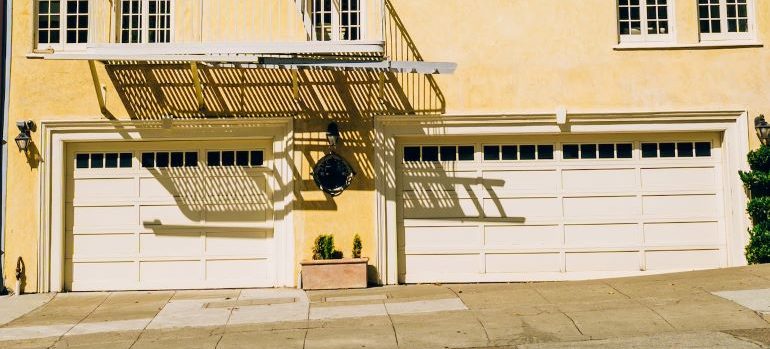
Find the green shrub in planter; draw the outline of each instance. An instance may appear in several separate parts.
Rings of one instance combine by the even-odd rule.
[[[315,240],[313,248],[313,260],[320,260],[341,259],[343,256],[341,251],[335,250],[334,241],[334,236],[330,234],[328,235],[319,235]]]
[[[362,246],[361,237],[357,234],[354,236],[352,254],[352,258],[361,258]]]
[[[751,264],[770,263],[770,147],[763,145],[758,149],[748,153],[748,160],[751,170],[750,172],[740,172],[740,176],[746,187],[749,191],[751,197],[747,206],[747,211],[754,225],[749,231],[750,239],[745,251],[747,260]]]

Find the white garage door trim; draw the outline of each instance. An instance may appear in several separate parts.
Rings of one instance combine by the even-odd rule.
[[[293,202],[292,145],[292,118],[268,118],[264,119],[176,121],[171,125],[156,121],[41,121],[41,142],[40,146],[42,159],[40,170],[40,214],[38,248],[38,292],[62,292],[64,285],[64,250],[66,179],[65,150],[68,143],[147,141],[244,140],[272,140],[273,161],[276,186],[273,196],[275,230],[274,235],[276,246],[274,263],[276,279],[275,286],[284,287],[295,287],[294,266]]]
[[[598,113],[570,114],[566,124],[558,125],[556,114],[540,114],[497,116],[461,116],[427,117],[402,116],[396,117],[379,117],[376,121],[375,167],[377,165],[376,197],[377,213],[376,218],[378,253],[375,263],[380,273],[381,281],[386,284],[398,284],[398,255],[397,186],[395,182],[398,177],[396,155],[400,140],[410,137],[456,136],[573,134],[696,132],[721,132],[723,136],[722,146],[723,192],[726,201],[725,218],[727,235],[727,266],[746,265],[743,249],[747,240],[746,228],[748,224],[748,218],[745,213],[746,198],[737,171],[748,168],[744,154],[749,150],[748,112],[739,110],[700,112]],[[571,276],[569,278],[589,278],[598,276],[593,275]],[[626,275],[634,275],[642,272],[631,272]]]

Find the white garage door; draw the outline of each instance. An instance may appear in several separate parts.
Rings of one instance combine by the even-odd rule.
[[[273,262],[274,246],[273,239],[272,156],[269,142],[253,141],[227,142],[160,142],[81,144],[68,146],[68,162],[65,267],[65,288],[74,291],[254,287],[273,286],[275,277]]]
[[[504,137],[443,139],[439,142],[423,139],[405,139],[401,144],[399,158],[399,281],[410,283],[578,279],[654,272],[712,268],[726,266],[724,212],[719,134],[659,134],[649,135]]]

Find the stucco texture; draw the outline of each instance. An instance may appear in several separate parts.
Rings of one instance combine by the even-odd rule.
[[[375,206],[373,150],[373,118],[377,115],[445,114],[458,115],[553,113],[562,106],[570,112],[598,112],[710,110],[747,110],[750,116],[770,112],[769,50],[768,46],[682,49],[614,50],[618,42],[615,1],[603,0],[387,0],[387,55],[394,60],[450,61],[459,64],[455,74],[434,76],[387,74],[383,100],[379,100],[378,74],[370,72],[300,71],[300,102],[294,102],[289,70],[201,68],[207,112],[197,111],[189,65],[96,65],[100,82],[106,86],[106,113],[101,112],[87,61],[51,61],[26,58],[33,50],[33,0],[15,0],[13,6],[13,50],[10,99],[10,124],[20,120],[152,120],[171,113],[181,119],[292,116],[295,120],[295,220],[296,262],[311,257],[312,240],[319,234],[334,234],[339,248],[349,257],[354,233],[362,236],[365,256],[375,257]],[[9,154],[5,268],[7,285],[13,285],[12,274],[18,256],[26,261],[26,292],[37,291],[40,182],[38,167],[41,160],[34,150],[30,158],[12,148]],[[350,161],[358,174],[351,189],[334,199],[321,193],[311,181],[311,168],[327,149],[324,133],[330,120],[339,123],[343,139],[338,151]],[[676,1],[676,37],[679,44],[698,44],[696,1]],[[757,40],[765,45],[770,33],[770,2],[759,0],[756,4]],[[40,145],[39,131],[32,138]]]

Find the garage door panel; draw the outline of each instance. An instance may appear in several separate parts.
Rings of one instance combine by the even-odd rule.
[[[518,170],[508,170],[504,171],[483,171],[483,178],[482,182],[485,189],[493,193],[492,196],[501,197],[507,197],[508,193],[527,193],[556,194],[557,188],[557,172],[553,170],[530,170],[526,171]]]
[[[164,200],[169,201],[183,198],[192,199],[199,199],[205,197],[205,191],[202,185],[195,183],[195,178],[185,177],[172,178],[164,177],[149,177],[140,179],[140,195],[145,200]]]
[[[636,169],[565,169],[562,173],[563,189],[567,192],[627,192],[636,189]],[[601,182],[601,186],[596,184]]]
[[[441,190],[431,187],[427,187],[417,190],[405,190],[402,192],[402,196],[405,201],[412,201],[419,202],[421,201],[429,203],[439,203],[444,204],[461,199],[476,199],[481,196],[478,192],[477,194],[471,186],[467,188],[462,186],[455,190],[451,189],[447,190]]]
[[[94,258],[104,256],[107,251],[110,256],[120,256],[129,257],[134,256],[140,251],[134,234],[108,234],[82,234],[76,235],[68,233],[65,250],[65,255],[69,257],[82,258]],[[78,246],[75,252],[73,248],[74,244]]]
[[[267,179],[263,176],[246,176],[242,177],[211,178],[207,182],[207,197],[229,198],[235,202],[243,202],[266,203],[270,201],[269,199]]]
[[[135,199],[138,195],[138,190],[135,178],[96,178],[94,179],[82,179],[74,180],[72,185],[68,187],[67,201],[72,202],[74,201],[79,203],[86,202],[104,202],[104,200],[122,200]]]
[[[442,274],[451,274],[480,273],[480,260],[478,254],[471,254],[465,255],[455,254],[453,255],[407,255],[405,259],[407,273],[413,273],[417,275]]]
[[[130,206],[80,206],[74,207],[70,206],[67,219],[70,222],[76,221],[78,226],[73,229],[77,231],[110,230],[110,228],[129,228],[136,229],[138,216],[134,205]]]
[[[502,248],[514,246],[540,246],[544,245],[553,246],[562,244],[563,235],[560,226],[556,225],[542,225],[538,226],[516,225],[488,225],[484,227],[485,235],[485,241],[487,248]]]
[[[646,253],[646,262],[647,270],[681,270],[718,268],[724,265],[724,253],[718,250],[693,250],[689,251],[650,251]]]
[[[230,204],[206,205],[206,222],[213,225],[228,225],[263,222],[268,221],[268,205],[262,204],[255,204]]]
[[[715,167],[706,167],[702,168],[647,168],[641,169],[642,189],[645,190],[695,190],[714,191],[717,184],[717,176]]]
[[[269,279],[268,270],[270,270],[267,259],[253,259],[251,260],[208,260],[206,263],[206,276],[208,281],[236,281],[240,280],[247,281],[257,281]]]
[[[233,255],[251,255],[265,257],[269,256],[272,249],[272,232],[259,232],[238,231],[234,232],[207,232],[205,239],[205,250],[207,255],[211,256],[232,254]]]
[[[561,217],[562,211],[559,198],[536,198],[506,198],[502,199],[492,198],[488,198],[484,199],[484,213],[486,217],[498,218],[503,217],[521,217],[525,218],[532,217]]]
[[[640,228],[639,224],[584,224],[580,225],[565,225],[565,244],[570,247],[581,246],[621,246],[638,245],[642,243],[641,239]]]
[[[645,241],[649,243],[660,244],[716,244],[720,241],[719,227],[719,223],[715,221],[713,222],[689,222],[667,223],[652,223],[644,224]]]
[[[128,283],[137,282],[139,279],[138,271],[134,262],[108,262],[94,263],[70,262],[72,266],[72,281],[76,280],[84,283],[95,282],[101,283],[109,281],[115,281],[121,283]]]
[[[462,199],[454,197],[448,197],[444,198],[436,198],[424,199],[404,198],[404,218],[408,219],[427,218],[451,218],[474,217],[479,217],[480,213],[479,208],[479,204],[477,199]]]
[[[143,225],[147,227],[158,226],[178,226],[182,227],[187,226],[198,225],[202,220],[201,212],[196,210],[195,206],[183,205],[170,205],[144,206],[140,207],[140,218]]]
[[[168,231],[160,233],[140,234],[140,254],[144,257],[190,256],[200,256],[202,248],[201,234],[196,232],[178,232],[176,233]]]
[[[204,280],[203,269],[201,262],[197,260],[189,261],[145,261],[140,263],[140,282],[156,283],[160,282],[167,284],[170,282],[199,282]]]
[[[526,254],[486,254],[486,273],[517,273],[540,272],[557,272],[561,271],[561,257],[559,253],[530,253]]]
[[[569,218],[586,219],[594,219],[608,217],[627,217],[634,218],[640,215],[641,211],[640,202],[638,198],[634,196],[599,196],[595,197],[570,197],[564,198],[564,210],[565,216]]]
[[[427,251],[438,249],[445,249],[482,248],[482,237],[477,226],[442,226],[438,227],[404,227],[404,240],[410,250]]]
[[[402,175],[402,185],[405,192],[413,192],[426,193],[437,192],[435,193],[449,192],[461,197],[468,197],[473,196],[472,187],[479,183],[479,179],[475,171],[470,172],[452,171],[428,171],[406,170]]]
[[[670,195],[662,196],[643,196],[644,215],[650,217],[716,217],[718,213],[717,195]]]
[[[566,253],[566,267],[567,271],[583,272],[588,271],[640,271],[640,254],[637,252],[586,252],[584,253]]]

